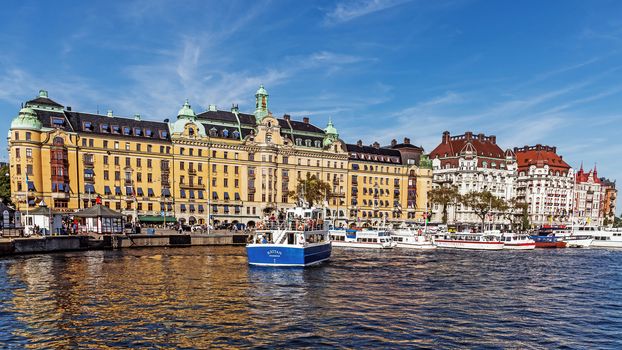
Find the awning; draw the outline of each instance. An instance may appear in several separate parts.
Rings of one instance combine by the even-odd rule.
[[[189,204],[189,211],[191,212],[195,212],[195,208],[194,204]]]
[[[184,189],[180,189],[180,197],[182,198],[186,198],[186,194]]]
[[[198,211],[202,213],[203,211],[204,213],[204,206],[201,204],[199,204],[198,207]]]
[[[224,192],[224,198],[225,200],[229,200],[230,198],[228,192]]]
[[[238,201],[240,200],[240,196],[239,193],[236,192],[234,195],[235,200],[239,200]]]
[[[189,198],[191,199],[195,199],[195,197],[194,190],[189,190]]]
[[[213,205],[212,210],[215,214],[216,213],[218,212],[218,207],[217,205]]]
[[[122,195],[121,187],[119,186],[115,186],[115,195]]]
[[[180,209],[182,212],[186,211],[186,205],[184,204],[180,204]]]
[[[34,199],[30,199],[29,201],[28,199],[28,204],[31,205],[35,205],[35,203]]]
[[[111,190],[109,186],[105,186],[104,189],[104,193],[105,195],[109,195],[112,194]]]
[[[240,206],[236,206],[238,205],[234,206],[234,210],[236,214],[239,214],[241,210]]]
[[[94,185],[92,184],[85,184],[85,193],[91,194],[95,193]]]
[[[204,199],[204,195],[202,190],[198,190],[197,193],[198,191],[198,198],[200,199]]]
[[[148,195],[149,197],[153,197],[154,196],[154,192],[152,188],[148,188]],[[169,194],[170,196],[170,193]]]
[[[130,196],[133,195],[133,190],[131,186],[127,186],[125,187],[126,195]]]
[[[170,197],[170,189],[168,188],[162,188],[162,195],[166,197]],[[151,189],[149,189],[149,196],[153,196],[153,190]]]
[[[35,188],[33,181],[27,181],[27,187],[28,191],[36,191]]]
[[[144,193],[142,187],[138,187],[137,190],[137,194],[140,196],[144,196]]]
[[[218,195],[216,191],[214,191],[212,197],[217,200],[218,199]]]
[[[140,222],[147,223],[162,223],[166,221],[167,222],[176,222],[176,218],[172,216],[165,216],[147,215],[143,215],[145,216],[140,216],[138,217]]]
[[[229,213],[229,207],[228,205],[224,205],[224,207],[223,212],[225,213]]]
[[[168,203],[167,205],[167,209],[168,211],[172,211],[173,209],[173,207],[171,203]]]
[[[84,170],[84,174],[87,175],[94,175],[94,173],[93,169],[89,168],[87,168]]]

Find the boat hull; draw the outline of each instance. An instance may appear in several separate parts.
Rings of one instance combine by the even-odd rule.
[[[561,241],[558,241],[554,242],[536,242],[535,244],[536,248],[565,248],[566,246],[566,242]]]
[[[366,242],[351,242],[337,241],[333,241],[332,243],[334,247],[352,248],[369,249],[391,249],[396,245],[392,244],[385,244],[374,242],[364,243]]]
[[[500,242],[492,242],[470,241],[444,240],[436,240],[435,243],[438,248],[462,249],[481,250],[502,250],[504,247],[504,243]]]
[[[587,248],[591,246],[592,246],[593,240],[594,239],[570,239],[565,241],[566,242],[566,246],[570,248]]]
[[[514,243],[510,242],[505,242],[503,249],[510,250],[532,250],[536,248],[536,243],[534,242]]]
[[[262,266],[305,267],[321,263],[329,259],[332,251],[331,242],[316,244],[305,246],[280,245],[276,244],[250,244],[246,246],[249,265]]]
[[[593,240],[590,246],[590,247],[605,248],[622,248],[622,241],[604,240]]]
[[[398,242],[397,245],[398,248],[419,249],[436,249],[437,247],[431,243],[430,242],[424,243],[420,243],[418,242],[416,243]]]

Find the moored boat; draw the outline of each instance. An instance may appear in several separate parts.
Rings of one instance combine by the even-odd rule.
[[[391,238],[398,248],[425,249],[435,249],[436,247],[433,242],[430,236],[426,235],[420,230],[415,231],[410,229],[399,229],[391,232]]]
[[[575,227],[573,232],[579,235],[584,235],[592,238],[592,243],[591,241],[590,247],[604,248],[622,248],[622,229],[617,228],[615,229],[603,229],[592,226],[583,226],[579,227]]]
[[[297,207],[286,211],[286,221],[280,225],[266,228],[263,224],[259,224],[258,229],[252,237],[252,242],[246,245],[248,261],[249,265],[268,266],[285,266],[304,267],[317,264],[330,259],[332,248],[328,232],[329,222],[324,220],[322,210],[315,208],[308,209]]]
[[[536,242],[527,235],[511,233],[501,233],[500,239],[504,244],[503,249],[512,250],[532,250],[536,248]]]
[[[355,230],[350,229],[346,230],[330,230],[330,238],[334,247],[366,248],[373,249],[389,249],[394,248],[397,244],[391,240],[389,231],[383,230]]]
[[[562,237],[552,236],[547,235],[545,236],[535,235],[537,236],[530,236],[531,239],[535,241],[535,248],[566,248],[566,243]]]
[[[465,249],[482,250],[502,250],[504,247],[504,242],[501,242],[497,236],[491,234],[473,233],[464,233],[450,234],[447,233],[443,234],[437,234],[434,240],[434,244],[439,248]]]

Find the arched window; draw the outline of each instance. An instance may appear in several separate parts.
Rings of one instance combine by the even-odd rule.
[[[232,137],[238,139],[240,135],[241,134],[237,131],[233,131],[232,133]]]
[[[209,130],[209,134],[212,138],[213,137],[217,136],[217,129],[214,127],[213,127]]]
[[[316,140],[315,143],[315,147],[320,148],[321,146],[321,144],[319,140]]]
[[[489,167],[488,166],[488,163],[485,161],[482,162],[482,167],[485,168]]]
[[[64,144],[64,139],[61,137],[58,136],[53,139],[53,144],[56,146],[63,146]]]
[[[310,147],[311,147],[311,140],[307,139],[305,141],[305,146]]]
[[[296,138],[296,139],[295,141],[297,146],[301,146],[302,144],[302,139],[300,138]]]
[[[189,129],[188,127],[188,132],[189,136],[193,136],[194,134],[194,128],[190,127]]]

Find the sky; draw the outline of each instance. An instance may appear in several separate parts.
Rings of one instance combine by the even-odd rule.
[[[502,149],[539,144],[557,146],[558,151],[574,168],[598,166],[599,175],[622,180],[622,134],[622,1],[510,1],[443,0],[232,1],[165,1],[161,0],[109,1],[51,1],[3,0],[0,24],[0,132],[6,133],[21,104],[46,89],[53,100],[79,111],[105,113],[109,108],[122,117],[140,114],[144,119],[161,120],[174,117],[187,97],[197,113],[214,104],[225,110],[238,103],[241,111],[253,113],[255,92],[262,83],[270,94],[269,108],[276,117],[287,113],[298,120],[307,115],[313,123],[323,128],[331,117],[345,142],[388,143],[408,137],[429,152],[440,142],[443,130],[455,135],[470,131],[496,136]],[[0,160],[7,160],[6,140],[0,141]]]

